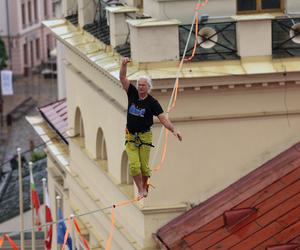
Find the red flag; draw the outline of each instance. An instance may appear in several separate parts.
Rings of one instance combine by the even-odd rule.
[[[46,223],[51,223],[53,222],[52,217],[50,206],[49,198],[48,193],[47,187],[45,190],[45,209]],[[46,232],[47,230],[45,241],[45,245],[47,249],[47,250],[51,250],[52,244],[52,236],[53,226],[52,224],[48,226],[47,225]]]
[[[32,203],[35,210],[35,225],[38,226],[39,226],[39,231],[41,231],[42,230],[40,226],[41,226],[40,207],[40,203],[37,191],[36,190],[36,189],[32,173],[30,170],[30,177],[31,187]]]

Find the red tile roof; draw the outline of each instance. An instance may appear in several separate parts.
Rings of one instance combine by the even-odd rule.
[[[67,144],[67,139],[65,132],[66,133],[68,127],[67,116],[67,110],[66,99],[62,99],[62,100],[57,101],[44,106],[39,108],[40,113],[41,113],[44,118],[48,123],[59,135]]]
[[[180,216],[170,222],[157,231],[155,238],[162,247],[162,245],[167,249],[191,249],[195,250],[214,249],[236,249],[240,250],[247,249],[258,249],[279,250],[300,249],[300,142],[244,177],[224,190]]]

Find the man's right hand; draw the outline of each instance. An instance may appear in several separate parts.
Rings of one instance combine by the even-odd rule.
[[[131,60],[127,57],[123,58],[122,60],[120,69],[119,78],[123,87],[126,92],[128,91],[129,85],[130,84],[128,79],[126,78],[127,70],[127,65]]]

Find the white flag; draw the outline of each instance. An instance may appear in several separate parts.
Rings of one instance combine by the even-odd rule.
[[[1,71],[1,85],[2,95],[13,95],[12,77],[12,71],[8,70],[5,70]]]

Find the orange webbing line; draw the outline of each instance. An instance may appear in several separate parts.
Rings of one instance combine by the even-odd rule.
[[[112,206],[111,217],[111,227],[109,237],[106,244],[105,250],[110,250],[113,234],[115,226],[115,221],[116,223],[115,216],[115,208],[129,204],[136,202],[140,199],[137,198],[133,198],[135,199],[122,201]]]
[[[122,201],[112,206],[114,207],[112,208],[117,207],[118,207],[133,203],[139,201],[139,200],[136,196],[136,198],[129,200]]]
[[[109,237],[106,244],[105,250],[109,250],[111,246],[112,236],[113,238],[113,233],[115,226],[115,210],[114,212],[115,206],[112,207],[111,216],[111,227]]]
[[[197,43],[198,42],[197,39],[198,35],[199,23],[199,16],[197,12],[198,12],[198,9],[196,9],[195,18],[195,40],[193,49],[192,54],[190,57],[186,58],[184,58],[184,61],[189,61],[193,59],[196,51]]]
[[[161,166],[163,163],[165,159],[166,155],[168,140],[168,136],[169,130],[167,129],[165,129],[165,142],[163,148],[162,156],[160,161],[154,169],[154,171],[158,171],[161,167]],[[148,179],[148,184],[150,184],[150,182]]]
[[[4,241],[5,237],[6,238],[12,247],[13,250],[18,250],[18,248],[14,241],[6,234],[3,234],[5,235],[1,237],[0,240],[0,248],[2,248]]]
[[[197,3],[195,9],[196,29],[195,36],[195,40],[193,52],[191,57],[187,59],[183,58],[181,59],[180,64],[178,70],[178,72],[180,72],[182,68],[184,61],[191,60],[194,56],[197,44],[197,40],[198,28],[199,17],[197,12],[204,6],[208,3],[208,0],[204,0],[206,1],[203,3]],[[170,107],[168,107],[167,111],[167,115],[174,107],[175,109],[178,93],[179,81],[179,77],[177,76],[175,83],[174,91],[173,92],[171,97],[172,103]],[[168,135],[168,131],[166,128],[165,140],[163,148],[163,150],[160,162],[158,163],[154,169],[154,171],[158,171],[161,167],[161,166],[164,162],[166,154],[167,149]],[[149,184],[150,184],[149,180],[148,183]]]
[[[167,112],[168,113],[170,113],[173,108],[175,107],[177,99],[178,94],[179,80],[177,77],[175,83],[174,92],[172,94],[172,98],[171,96],[172,100],[173,98],[172,103],[170,107],[168,107]],[[180,64],[180,69],[178,70],[181,70],[183,62],[182,60]]]
[[[64,237],[64,242],[62,248],[62,250],[64,250],[65,247],[67,242],[70,230],[70,224],[71,226],[70,220],[71,222],[71,216],[69,216],[68,219],[67,223],[67,227]]]
[[[81,231],[75,218],[74,217],[73,222],[75,226],[75,228],[79,235],[81,239],[81,240],[86,248],[86,249],[90,250],[90,248],[87,242],[84,238],[81,233]]]
[[[204,0],[206,1],[203,3],[197,3],[195,9],[195,22],[196,20],[195,27],[195,39],[192,55],[188,58],[184,59],[184,61],[189,61],[193,59],[196,51],[197,44],[197,40],[199,28],[199,16],[197,12],[204,6],[208,3],[208,0]]]

